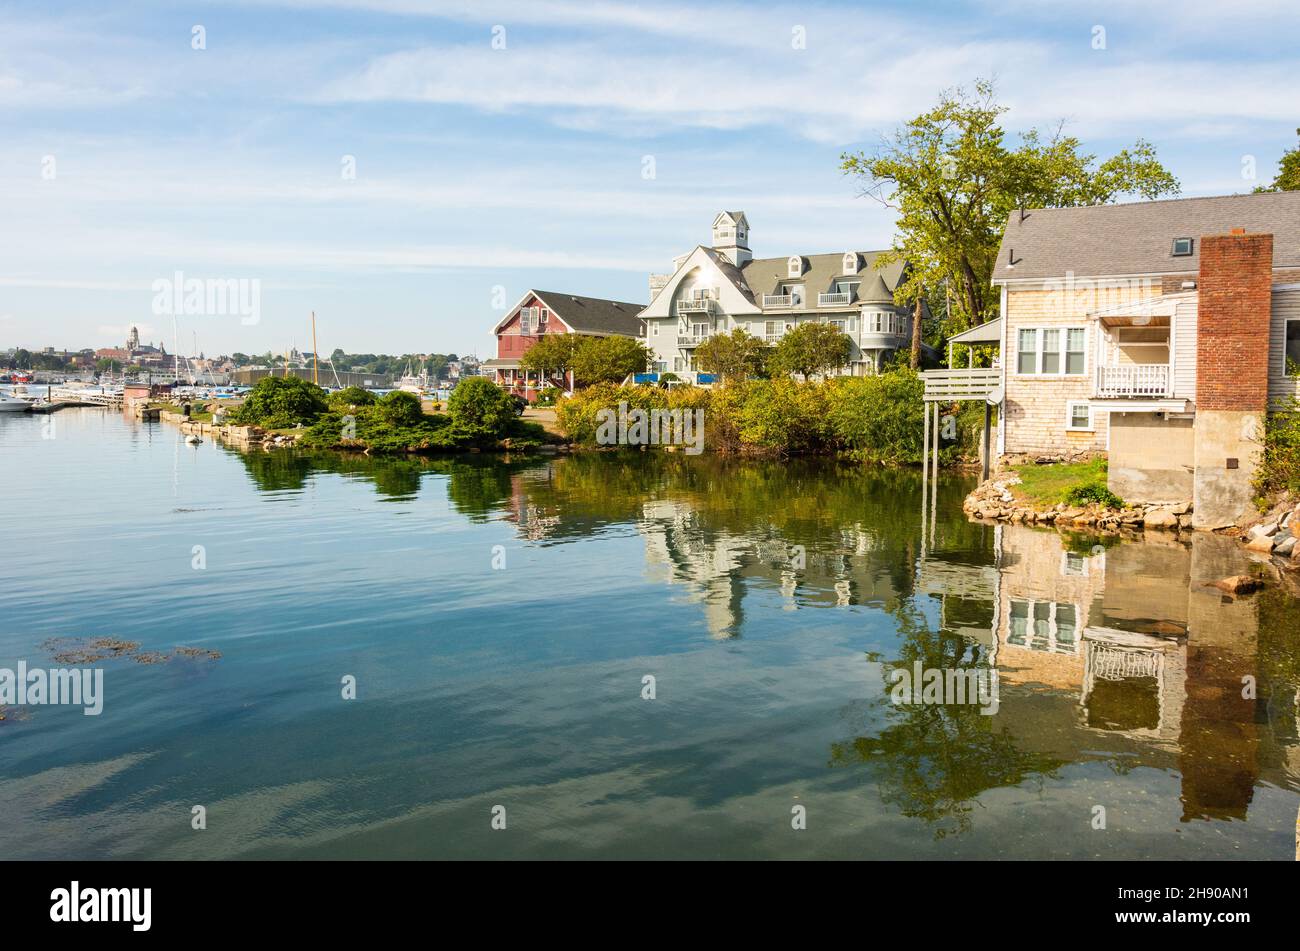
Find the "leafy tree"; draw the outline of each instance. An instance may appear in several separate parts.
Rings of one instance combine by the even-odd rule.
[[[1098,164],[1094,155],[1083,153],[1078,139],[1064,134],[1060,125],[1047,136],[1033,130],[1021,135],[1018,146],[1009,145],[999,119],[1007,109],[996,102],[993,83],[979,79],[971,92],[963,89],[944,92],[936,106],[902,126],[873,153],[843,153],[841,171],[863,181],[863,193],[898,212],[898,234],[894,247],[877,261],[879,265],[901,261],[910,265],[894,295],[898,303],[911,303],[947,281],[952,290],[952,308],[958,328],[979,324],[996,315],[997,303],[990,282],[1004,227],[1016,207],[1057,207],[1108,203],[1126,195],[1151,199],[1179,192],[1178,182],[1157,160],[1154,147],[1143,140]]]
[[[319,386],[294,376],[284,377],[267,376],[258,381],[243,404],[231,414],[232,420],[240,425],[256,425],[272,429],[290,428],[299,424],[310,424],[328,410],[326,394]]]
[[[721,375],[725,381],[733,381],[761,375],[764,371],[769,348],[764,342],[746,332],[743,328],[736,327],[728,334],[714,334],[697,347],[695,354],[696,365],[705,372]]]
[[[1266,192],[1295,191],[1300,190],[1300,144],[1296,147],[1284,152],[1279,162],[1278,174],[1271,185],[1256,187],[1255,192]],[[1300,135],[1299,127],[1296,134]]]
[[[32,364],[32,356],[31,352],[24,348],[18,348],[15,352],[10,362],[10,367],[18,369],[30,369]]]
[[[472,377],[461,382],[452,392],[448,402],[448,412],[456,432],[468,438],[485,440],[501,438],[509,431],[515,421],[515,401],[510,395],[488,379],[481,377]]]
[[[629,374],[645,372],[649,359],[649,350],[637,339],[621,336],[587,338],[578,347],[573,359],[572,369],[576,379],[587,385],[602,382],[616,382],[625,379]]]
[[[351,386],[329,395],[328,400],[331,409],[344,409],[352,407],[361,407],[375,404],[378,400],[374,393],[361,387]]]
[[[574,334],[545,334],[523,354],[520,360],[521,369],[541,374],[545,376],[552,373],[563,375],[574,369],[579,350],[585,345],[595,339]]]
[[[787,331],[773,349],[769,362],[769,368],[774,373],[799,373],[809,380],[816,374],[829,372],[847,365],[851,355],[851,343],[847,335],[834,325],[809,322],[802,322]]]

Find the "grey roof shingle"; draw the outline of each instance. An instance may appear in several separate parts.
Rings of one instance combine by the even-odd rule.
[[[532,294],[544,302],[567,324],[577,333],[612,334],[639,337],[641,333],[641,322],[637,316],[645,305],[580,296],[567,293],[533,290]]]
[[[789,257],[754,259],[745,264],[740,270],[753,294],[776,294],[779,285],[794,280],[787,276]],[[834,279],[853,276],[843,274],[843,253],[802,255],[806,266],[801,278],[809,294],[826,293],[831,292]],[[871,288],[874,274],[882,278],[891,294],[901,278],[904,268],[903,262],[893,262],[875,270],[874,264],[883,251],[857,251],[861,262],[856,277],[862,280],[862,288]]]
[[[1154,201],[1067,208],[1026,210],[1023,223],[1018,210],[1010,214],[993,274],[994,281],[1055,278],[1070,272],[1080,276],[1105,276],[1194,273],[1199,270],[1200,238],[1244,227],[1248,233],[1274,234],[1274,267],[1300,267],[1300,191]],[[1174,238],[1193,237],[1193,255],[1172,256]],[[1007,266],[1014,252],[1015,267]]]

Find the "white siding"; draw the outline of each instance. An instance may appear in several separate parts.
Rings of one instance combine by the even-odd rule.
[[[1300,398],[1300,379],[1284,376],[1284,365],[1285,328],[1287,319],[1300,319],[1300,289],[1289,289],[1284,291],[1275,290],[1272,297],[1272,311],[1269,356],[1269,394],[1272,399],[1284,398],[1288,396]]]
[[[1173,397],[1195,401],[1196,396],[1197,330],[1198,307],[1196,302],[1182,302],[1176,308],[1172,323],[1172,346],[1171,359],[1173,363]]]

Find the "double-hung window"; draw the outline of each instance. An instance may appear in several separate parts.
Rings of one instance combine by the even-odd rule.
[[[1084,328],[1049,327],[1045,328],[1019,328],[1017,336],[1016,372],[1021,375],[1072,376],[1084,374],[1086,369],[1085,343],[1086,337]]]

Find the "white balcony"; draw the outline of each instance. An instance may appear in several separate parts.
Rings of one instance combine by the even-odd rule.
[[[1164,398],[1171,395],[1171,377],[1170,366],[1166,364],[1140,364],[1123,366],[1102,366],[1098,368],[1095,390],[1095,398]]]
[[[764,294],[762,298],[763,307],[792,307],[794,300],[793,295],[774,295]]]
[[[677,338],[677,343],[679,347],[695,347],[709,338],[710,334],[706,334],[700,335],[679,335]]]
[[[819,293],[818,298],[818,306],[822,307],[835,306],[848,306],[852,295],[848,292],[837,292],[835,293]]]
[[[706,314],[711,312],[712,307],[712,303],[711,299],[705,298],[695,298],[693,299],[684,299],[677,302],[677,312],[680,314]]]

